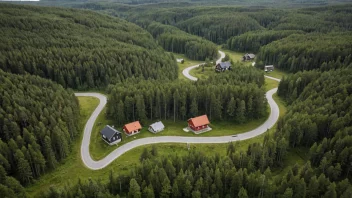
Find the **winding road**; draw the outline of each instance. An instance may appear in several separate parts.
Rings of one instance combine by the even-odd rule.
[[[275,88],[266,92],[266,97],[271,110],[269,117],[262,125],[255,129],[250,131],[232,136],[206,137],[194,137],[172,136],[163,136],[144,138],[138,139],[130,142],[118,147],[112,152],[108,155],[99,161],[95,161],[91,158],[89,150],[90,139],[93,127],[96,120],[98,116],[101,112],[105,106],[107,102],[107,98],[103,95],[98,93],[75,93],[76,96],[87,96],[99,98],[100,102],[96,108],[87,122],[84,129],[84,134],[81,146],[81,157],[84,164],[89,168],[93,170],[101,169],[109,165],[113,161],[126,152],[130,150],[139,146],[158,143],[227,143],[232,141],[236,141],[249,139],[255,137],[264,133],[269,129],[274,126],[279,117],[279,108],[275,101],[273,100],[272,95],[277,92],[277,88]],[[196,81],[197,79],[189,74],[190,70],[199,66],[200,65],[197,65],[186,68],[183,73],[189,80]],[[226,55],[220,51],[221,56],[217,63]],[[281,80],[272,77],[266,76],[265,77],[278,81]]]

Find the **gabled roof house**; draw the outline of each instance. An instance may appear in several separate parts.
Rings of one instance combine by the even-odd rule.
[[[114,128],[108,125],[100,132],[103,140],[110,145],[116,144],[122,140],[122,136],[121,132],[120,132]]]
[[[138,133],[141,131],[142,127],[139,121],[137,121],[124,125],[123,130],[124,131],[126,135],[130,136]]]
[[[165,127],[163,123],[160,121],[158,122],[156,122],[154,123],[149,126],[148,130],[153,133],[157,133],[163,131]]]
[[[209,126],[210,123],[208,119],[207,115],[203,115],[201,116],[189,119],[188,122],[188,126],[192,131],[196,133],[203,132],[211,130],[211,128]]]

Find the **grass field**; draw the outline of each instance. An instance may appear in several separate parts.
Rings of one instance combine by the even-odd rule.
[[[285,76],[289,74],[288,73],[283,71],[276,68],[275,69],[275,70],[271,72],[266,73],[265,75],[281,79]]]
[[[185,62],[183,64],[179,63],[177,63],[179,67],[179,71],[178,75],[179,79],[184,80],[190,81],[189,80],[188,78],[187,80],[187,78],[183,76],[182,71],[186,68],[190,66],[196,65],[204,62],[205,61],[201,61],[191,60],[188,58],[183,54],[181,54],[173,53],[173,54],[175,58],[184,59]]]
[[[162,136],[187,136],[198,137],[219,136],[232,135],[242,133],[253,129],[261,125],[268,117],[264,117],[260,119],[250,121],[244,124],[237,124],[234,122],[229,121],[213,122],[209,125],[213,130],[208,132],[196,135],[191,132],[184,132],[183,128],[187,127],[187,121],[178,121],[174,122],[170,120],[163,121],[165,126],[165,130],[159,133],[155,134],[152,133],[147,130],[148,126],[155,121],[147,121],[148,125],[144,126],[143,127],[140,133],[133,136],[128,137],[123,132],[123,141],[114,146],[110,146],[103,141],[101,139],[100,131],[107,125],[115,125],[112,121],[103,119],[105,118],[103,113],[99,115],[98,121],[102,123],[101,125],[95,126],[92,132],[92,136],[90,146],[90,152],[93,159],[97,160],[101,159],[108,154],[117,148],[117,147],[137,139],[149,137]],[[122,129],[121,125],[118,129]]]
[[[242,58],[245,53],[241,52],[239,52],[223,49],[219,49],[222,51],[226,54],[228,54],[231,60],[235,63],[243,64],[245,66],[252,66],[252,61],[243,62],[242,59]]]

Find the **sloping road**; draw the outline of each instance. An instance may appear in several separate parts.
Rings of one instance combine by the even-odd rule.
[[[182,72],[183,75],[190,80],[195,81],[199,80],[196,77],[192,76],[189,74],[190,70],[191,70],[198,67],[202,64],[205,64],[203,63],[196,65],[185,68]],[[220,57],[216,62],[216,64],[220,63],[223,58],[225,57],[225,53],[221,51],[219,51]]]
[[[98,161],[94,161],[91,157],[89,152],[89,148],[91,133],[95,122],[98,116],[103,109],[107,102],[107,98],[103,95],[98,93],[75,93],[76,96],[89,96],[98,98],[100,102],[85,125],[84,134],[81,146],[81,157],[84,164],[89,168],[93,170],[101,169],[109,165],[113,161],[126,152],[130,150],[139,146],[158,143],[226,143],[234,141],[244,140],[249,139],[255,137],[264,133],[269,129],[274,126],[279,117],[279,108],[271,96],[278,90],[275,88],[266,92],[266,97],[271,110],[269,117],[262,125],[255,129],[244,133],[238,134],[235,136],[204,137],[194,137],[172,136],[163,136],[144,138],[138,139],[123,145],[117,148],[112,152],[104,158]],[[267,77],[277,81],[281,80],[271,77]]]

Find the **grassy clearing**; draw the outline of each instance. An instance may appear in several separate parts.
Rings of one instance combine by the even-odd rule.
[[[265,89],[266,91],[270,90],[274,88],[277,88],[279,84],[279,82],[271,79],[265,78],[265,85],[264,83]]]
[[[269,76],[281,79],[285,76],[289,74],[288,73],[283,71],[276,68],[275,69],[275,70],[271,72],[266,73],[267,76]]]
[[[198,78],[199,79],[207,79],[210,75],[214,75],[219,74],[215,72],[215,67],[213,66],[210,67],[204,67],[204,71],[203,73],[203,69],[202,67],[198,67],[191,70],[190,70],[189,74],[193,76]]]
[[[232,135],[242,133],[254,129],[262,124],[267,118],[267,116],[257,120],[253,120],[243,124],[237,124],[230,121],[212,122],[209,126],[213,129],[212,131],[197,135],[191,132],[184,132],[183,128],[187,127],[187,121],[178,121],[174,122],[171,120],[164,120],[165,130],[159,133],[155,134],[152,133],[147,130],[148,126],[155,121],[147,121],[148,125],[144,126],[140,133],[133,136],[128,137],[123,132],[123,141],[117,145],[113,146],[110,146],[101,140],[100,131],[107,125],[114,125],[113,121],[104,119],[104,113],[99,115],[97,123],[102,122],[99,126],[95,125],[92,132],[92,136],[90,146],[90,152],[93,159],[97,160],[101,159],[117,148],[117,147],[137,139],[149,137],[162,136],[185,136],[198,137],[219,136]],[[122,126],[114,128],[122,129]]]
[[[184,59],[184,63],[183,64],[179,63],[177,63],[179,67],[179,74],[178,72],[179,79],[184,80],[190,81],[182,74],[182,71],[186,68],[190,66],[196,65],[204,62],[205,61],[200,61],[192,60],[188,58],[183,54],[181,54],[173,53],[174,57],[177,58]]]
[[[230,50],[222,49],[220,50],[224,52],[224,53],[229,55],[230,59],[233,60],[234,63],[243,64],[245,66],[252,66],[252,61],[243,62],[242,59],[242,58],[245,53],[241,52],[232,51]]]

